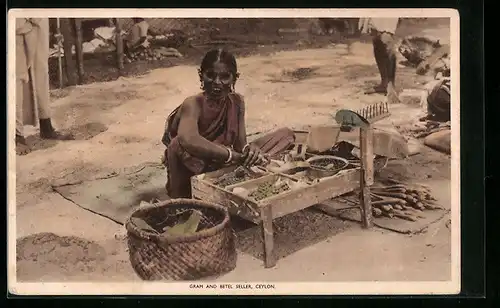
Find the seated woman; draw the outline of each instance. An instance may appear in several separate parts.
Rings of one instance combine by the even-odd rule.
[[[451,120],[451,87],[449,78],[443,78],[433,87],[429,94],[427,98],[427,115],[419,120],[423,121],[429,120],[437,122],[447,122]]]
[[[251,143],[247,143],[245,123],[245,104],[243,96],[235,92],[235,84],[239,76],[235,57],[227,51],[220,49],[216,49],[208,52],[203,59],[199,71],[199,75],[203,92],[189,97],[168,116],[162,141],[166,147],[164,158],[168,174],[166,188],[170,198],[191,198],[191,187],[190,178],[194,175],[216,170],[221,168],[228,164],[241,164],[248,167],[264,162],[267,156],[273,156],[293,147],[295,140],[294,132],[286,127],[260,138]]]
[[[430,92],[427,99],[428,115],[420,120],[422,121],[429,120],[440,122],[447,122],[451,120],[451,89],[450,76],[451,72],[449,63],[450,49],[449,45],[442,45],[441,47],[435,50],[433,54],[419,64],[417,68],[417,74],[423,75],[429,73],[436,74],[436,79],[440,80],[434,86]],[[441,77],[437,77],[437,76],[441,75]]]
[[[134,52],[142,46],[147,46],[147,37],[149,32],[150,32],[149,28],[149,24],[146,22],[144,18],[132,18],[134,23],[133,25],[124,39],[124,53],[128,56]]]

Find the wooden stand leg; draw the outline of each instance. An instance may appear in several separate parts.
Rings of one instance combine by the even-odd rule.
[[[373,225],[372,209],[370,191],[370,187],[374,181],[374,171],[373,164],[374,166],[373,153],[373,130],[369,125],[368,127],[360,129],[360,139],[361,161],[361,171],[360,188],[361,192],[360,196],[361,210],[361,217],[363,228],[371,228]]]
[[[361,206],[361,219],[363,228],[371,228],[373,225],[372,207],[371,203],[370,188],[365,184],[364,175],[364,170],[362,169],[360,182],[361,184],[360,202]]]
[[[82,27],[82,23],[81,18],[75,18],[73,19],[75,34],[75,48],[77,65],[78,77],[78,82],[79,84],[83,84],[84,80],[84,76],[83,53],[83,46]]]
[[[76,66],[73,60],[72,46],[73,46],[72,42],[74,41],[73,33],[70,20],[69,18],[60,18],[60,26],[61,26],[60,30],[63,37],[64,58],[65,62],[67,82],[68,85],[73,86],[77,84],[76,77]]]
[[[262,228],[264,243],[265,267],[268,268],[274,267],[276,264],[276,260],[273,249],[274,247],[274,237],[272,221],[273,221],[272,217],[271,206],[267,206],[261,209]]]
[[[115,26],[116,50],[117,62],[117,66],[119,70],[123,70],[124,66],[123,63],[124,59],[123,38],[121,33],[122,29],[121,26],[121,22],[119,18],[115,18]]]

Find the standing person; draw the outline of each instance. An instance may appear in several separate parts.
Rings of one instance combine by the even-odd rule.
[[[168,194],[172,198],[191,198],[191,187],[190,178],[194,175],[216,170],[221,168],[228,164],[241,164],[248,167],[265,162],[267,155],[272,156],[280,153],[293,147],[295,140],[294,132],[287,128],[281,128],[252,142],[247,143],[245,120],[245,104],[243,96],[235,92],[235,84],[239,75],[235,57],[226,50],[216,49],[208,52],[203,59],[199,70],[202,92],[196,95],[186,98],[183,103],[172,112],[167,119],[162,141],[166,147],[164,158],[164,163],[167,169],[168,177],[166,186]]]
[[[125,42],[125,54],[129,55],[136,50],[141,46],[147,46],[147,38],[149,29],[149,25],[144,18],[132,18],[134,23],[124,40]]]
[[[51,122],[51,117],[49,105],[49,75],[48,70],[49,48],[49,23],[48,18],[18,18],[16,21],[16,152],[20,155],[24,155],[29,153],[31,149],[24,136],[24,125],[31,125],[35,126],[38,118],[40,126],[40,137],[44,139],[67,140],[73,139],[71,135],[65,135],[61,134],[54,129]]]
[[[399,24],[399,18],[361,18],[359,22],[360,31],[365,33],[370,32],[373,38],[373,42],[374,54],[381,78],[381,83],[373,88],[365,92],[365,94],[371,94],[378,93],[391,96],[388,98],[398,98],[395,89],[396,68],[397,62],[396,58],[395,41],[394,35]]]

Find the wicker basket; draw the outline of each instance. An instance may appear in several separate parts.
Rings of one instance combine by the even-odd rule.
[[[228,211],[222,206],[192,199],[172,199],[158,204],[140,208],[132,214],[126,223],[130,261],[136,273],[144,280],[195,280],[223,274],[233,270],[236,266],[237,255],[235,245],[235,235],[230,223]],[[192,210],[199,210],[202,214],[197,232],[191,235],[181,236],[174,236],[161,234],[163,228],[174,226],[183,215],[189,214]],[[160,233],[148,231],[140,228],[133,223],[132,217],[140,218]]]

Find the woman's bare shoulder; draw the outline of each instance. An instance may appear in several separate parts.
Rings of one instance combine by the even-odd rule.
[[[231,93],[231,94],[235,99],[235,101],[239,104],[244,105],[245,101],[245,99],[243,95],[239,93],[235,92]]]
[[[180,106],[181,114],[186,112],[189,113],[195,112],[199,113],[201,110],[201,105],[203,97],[202,95],[198,94],[189,96],[185,99],[184,100]]]

